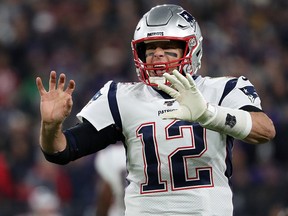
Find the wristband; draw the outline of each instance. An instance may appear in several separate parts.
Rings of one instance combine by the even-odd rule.
[[[228,108],[210,104],[208,102],[207,109],[204,113],[198,120],[201,126],[205,127],[205,128],[224,133],[233,137],[241,140],[247,137],[249,134],[252,128],[252,122],[251,115],[247,111]]]

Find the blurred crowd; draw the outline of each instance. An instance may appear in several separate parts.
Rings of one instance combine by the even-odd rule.
[[[78,123],[75,115],[99,89],[103,84],[112,79],[118,81],[137,81],[130,45],[136,25],[144,13],[157,4],[170,3],[179,4],[192,13],[199,23],[204,39],[203,45],[204,51],[200,75],[219,76],[235,76],[244,75],[254,84],[258,93],[262,99],[263,108],[274,122],[277,134],[272,142],[257,147],[240,142],[235,143],[233,158],[234,167],[233,182],[235,210],[235,216],[277,216],[288,215],[288,104],[288,0],[176,0],[172,1],[148,0],[19,0],[1,0],[0,5],[0,177],[0,216],[52,215],[73,216],[86,216],[95,215],[97,176],[94,166],[94,155],[89,156],[64,166],[54,165],[45,161],[38,144],[40,118],[39,107],[39,97],[35,83],[36,76],[41,76],[47,84],[50,70],[67,73],[68,79],[75,79],[76,85],[72,115],[65,124],[69,125]]]

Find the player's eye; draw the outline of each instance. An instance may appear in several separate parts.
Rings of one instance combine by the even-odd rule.
[[[176,52],[172,52],[164,51],[164,55],[169,56],[176,58],[178,57],[178,54]],[[145,56],[146,58],[149,57],[153,57],[154,56],[154,52],[150,51],[152,52],[146,52]]]
[[[154,56],[154,52],[150,51],[152,52],[146,52],[145,56],[146,58],[149,57],[153,57]]]
[[[176,57],[174,58],[178,57],[177,53],[175,52],[170,52],[164,51],[164,54],[172,57]]]
[[[176,52],[168,51],[164,51],[164,55],[172,57],[176,57],[174,58],[178,57],[178,54]],[[152,51],[150,52],[146,52],[145,56],[146,58],[149,57],[153,57],[154,56],[154,52]]]

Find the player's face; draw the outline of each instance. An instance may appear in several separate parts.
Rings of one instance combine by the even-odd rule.
[[[183,54],[183,49],[179,48],[179,43],[172,41],[156,41],[158,42],[154,42],[148,43],[146,45],[146,51],[145,53],[147,66],[149,73],[150,76],[153,77],[157,76],[161,76],[166,72],[171,73],[174,69],[178,69],[176,65],[178,63],[177,59],[181,58]],[[175,67],[172,66],[175,65]]]

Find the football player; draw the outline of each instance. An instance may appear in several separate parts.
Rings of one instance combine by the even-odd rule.
[[[40,78],[36,79],[41,98],[41,116],[40,145],[47,160],[55,163],[64,164],[100,150],[120,140],[124,143],[126,149],[127,165],[129,183],[125,191],[126,216],[158,215],[233,215],[232,192],[229,185],[232,172],[231,156],[234,138],[253,144],[266,143],[276,135],[272,121],[262,110],[259,96],[250,81],[245,77],[221,77],[217,78],[203,77],[197,74],[201,64],[203,38],[198,24],[195,19],[188,11],[177,5],[160,5],[153,8],[143,16],[137,25],[132,43],[132,49],[137,73],[141,82],[135,83],[117,83],[110,80],[77,115],[82,123],[62,132],[63,121],[70,113],[72,105],[72,95],[76,83],[71,79],[65,88],[65,74],[60,74],[57,85],[56,71],[51,72],[48,92],[44,88]]]

